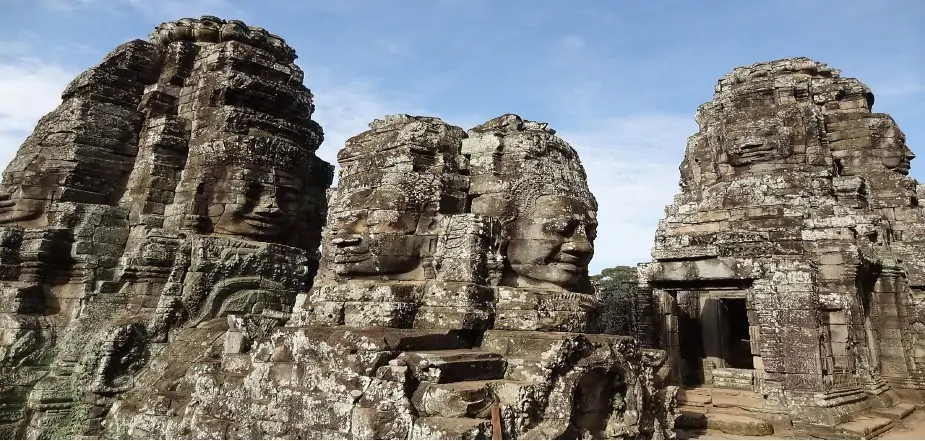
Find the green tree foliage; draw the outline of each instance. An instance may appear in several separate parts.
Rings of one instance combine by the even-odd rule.
[[[628,266],[617,266],[615,267],[603,269],[600,274],[591,276],[592,283],[597,287],[616,285],[624,283],[636,283],[636,268]]]
[[[591,276],[591,280],[602,300],[601,321],[601,330],[607,334],[628,335],[633,334],[634,308],[636,289],[636,268],[628,266],[617,266],[602,270],[600,274]]]

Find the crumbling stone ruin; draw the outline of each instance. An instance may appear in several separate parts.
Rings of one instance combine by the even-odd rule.
[[[578,437],[673,438],[675,388],[661,383],[664,351],[642,351],[633,338],[596,334],[597,304],[588,290],[587,264],[593,251],[596,204],[575,151],[545,125],[505,114],[467,132],[435,118],[393,115],[372,122],[369,130],[348,140],[338,156],[341,168],[338,188],[331,191],[321,265],[312,289],[297,296],[295,309],[285,326],[274,329],[269,338],[259,339],[233,315],[196,328],[228,329],[223,339],[177,341],[137,379],[137,386],[114,406],[106,422],[107,437],[305,438],[455,438],[529,438]]]
[[[257,336],[289,318],[297,294],[308,289],[317,266],[320,229],[326,215],[325,190],[331,185],[333,167],[314,156],[323,136],[320,126],[310,119],[314,107],[292,50],[278,37],[244,23],[205,17],[161,25],[148,42],[137,40],[118,47],[98,65],[81,74],[64,91],[61,105],[43,118],[4,173],[0,191],[0,243],[0,438],[68,437],[97,434],[112,402],[134,385],[134,376],[176,340],[217,338],[195,326],[232,315]]]
[[[718,81],[713,100],[699,107],[696,117],[700,130],[689,139],[681,169],[681,190],[659,224],[651,263],[639,265],[639,293],[635,307],[635,334],[647,345],[666,349],[673,363],[671,379],[689,388],[679,395],[684,416],[678,424],[733,424],[732,413],[760,418],[751,434],[762,434],[791,425],[797,434],[830,437],[871,437],[883,432],[922,402],[925,376],[922,337],[925,328],[923,218],[919,200],[923,187],[907,176],[913,156],[899,127],[889,115],[871,112],[874,98],[870,88],[826,65],[803,57],[739,67]]]
[[[676,388],[667,384],[670,363],[665,351],[641,348],[634,338],[599,333],[599,302],[586,273],[593,251],[597,207],[576,152],[547,125],[507,114],[467,131],[436,118],[394,115],[372,122],[368,131],[349,139],[337,157],[341,167],[338,188],[330,189],[334,168],[314,155],[324,137],[292,49],[278,37],[242,22],[206,16],[161,24],[149,38],[122,45],[65,89],[62,105],[40,121],[2,177],[0,200],[0,436],[7,438],[554,438],[674,438]]]
[[[925,188],[907,176],[913,155],[893,118],[871,111],[874,96],[865,85],[813,60],[797,58],[744,66],[719,80],[714,98],[696,111],[700,130],[690,138],[681,168],[681,191],[658,226],[652,262],[638,266],[638,289],[601,294],[587,275],[597,227],[597,204],[576,151],[545,124],[506,114],[466,131],[434,117],[391,115],[375,121],[339,151],[339,187],[331,188],[334,168],[314,155],[324,137],[294,52],[281,38],[242,22],[205,16],[161,24],[148,39],[123,44],[65,88],[61,105],[42,119],[4,173],[0,188],[0,437],[7,438],[653,438],[675,438],[675,427],[716,428],[735,434],[869,438],[884,433],[925,399],[925,218],[918,202]]]

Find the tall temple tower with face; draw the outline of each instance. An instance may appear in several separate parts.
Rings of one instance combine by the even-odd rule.
[[[658,225],[652,262],[639,266],[641,294],[637,307],[637,334],[678,361],[674,379],[688,385],[742,388],[764,394],[769,409],[791,415],[797,428],[828,427],[831,431],[865,408],[893,407],[898,395],[919,400],[925,372],[917,353],[923,261],[921,251],[923,217],[916,181],[907,176],[913,155],[895,121],[886,114],[871,112],[874,96],[868,87],[824,64],[797,57],[738,68],[718,81],[713,100],[699,107],[696,117],[700,130],[689,139],[681,168],[681,190]]]
[[[64,91],[61,105],[42,119],[3,174],[0,195],[0,370],[4,379],[0,394],[5,407],[0,420],[1,437],[65,437],[97,433],[111,402],[133,387],[136,374],[177,339],[214,339],[226,333],[228,316],[236,316],[254,339],[289,318],[297,293],[307,290],[315,273],[333,167],[314,155],[323,138],[321,127],[311,119],[314,108],[311,92],[302,85],[303,73],[294,63],[296,53],[281,38],[245,23],[206,16],[161,24],[147,41],[137,40],[119,46],[98,65],[81,74]],[[210,323],[209,332],[192,328]]]

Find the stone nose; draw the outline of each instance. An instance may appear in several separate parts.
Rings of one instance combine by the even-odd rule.
[[[571,238],[562,246],[561,250],[569,254],[581,257],[586,257],[594,250],[586,234],[582,228],[578,228]]]
[[[255,210],[258,213],[267,216],[280,216],[282,213],[277,203],[275,195],[270,192],[262,194],[258,204]]]

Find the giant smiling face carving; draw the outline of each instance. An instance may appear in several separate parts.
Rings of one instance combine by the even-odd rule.
[[[593,254],[593,241],[596,235],[597,222],[594,213],[587,204],[576,198],[557,195],[544,195],[537,198],[532,210],[522,213],[510,228],[510,239],[507,246],[507,258],[513,271],[518,276],[517,285],[552,285],[567,289],[575,288],[587,275],[587,269]]]

